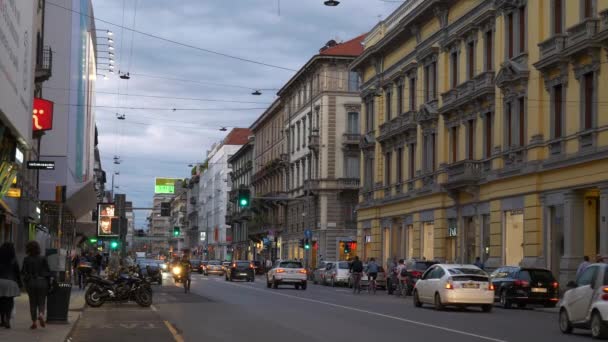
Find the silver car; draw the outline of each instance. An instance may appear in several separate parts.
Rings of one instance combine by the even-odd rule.
[[[331,266],[334,262],[335,261],[322,261],[318,266],[313,272],[313,283],[316,284],[323,284],[324,282],[325,277],[325,273]]]

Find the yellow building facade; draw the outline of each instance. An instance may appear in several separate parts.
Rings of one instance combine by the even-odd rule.
[[[390,258],[421,258],[452,262],[472,263],[479,256],[489,269],[504,265],[524,265],[550,268],[563,282],[572,279],[584,255],[608,254],[608,69],[608,0],[413,0],[406,2],[371,31],[364,42],[366,51],[350,66],[362,77],[361,97],[366,111],[361,122],[361,174],[362,186],[358,211],[358,253],[365,258],[374,257],[386,262]]]

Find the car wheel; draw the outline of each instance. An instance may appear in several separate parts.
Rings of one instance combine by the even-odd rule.
[[[568,314],[566,310],[562,308],[560,311],[559,316],[559,325],[560,329],[564,334],[568,334],[572,333],[573,327],[569,319],[569,318]]]
[[[417,307],[422,307],[423,303],[420,301],[419,296],[417,291],[415,290],[413,293],[413,298],[414,306]]]
[[[273,278],[273,280],[272,285],[273,289],[278,289],[278,284],[277,280]]]
[[[591,329],[592,337],[598,339],[604,339],[608,337],[608,328],[606,324],[602,321],[602,317],[597,311],[592,314],[591,323]]]
[[[440,311],[444,309],[444,305],[442,304],[441,299],[439,293],[436,293],[435,296],[434,301],[434,305],[436,310]]]
[[[506,290],[502,290],[500,296],[500,303],[504,309],[510,309],[511,307],[511,303],[509,299],[507,297],[507,292]]]
[[[305,282],[301,284],[301,286],[302,290],[306,290],[307,286],[307,283]]]
[[[294,286],[296,290],[299,290],[300,289],[300,285],[299,284],[295,284]]]
[[[492,311],[493,307],[493,305],[491,304],[486,304],[488,305],[483,305],[482,307],[482,311],[488,313]]]

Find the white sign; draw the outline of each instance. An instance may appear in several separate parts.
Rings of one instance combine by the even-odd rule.
[[[22,164],[24,160],[24,155],[20,148],[18,147],[17,146],[15,153],[15,159],[17,163]]]
[[[34,60],[33,56],[34,48],[34,27],[35,5],[38,1],[26,0],[0,0],[0,114],[5,117],[24,140],[29,140],[31,132],[34,73]]]

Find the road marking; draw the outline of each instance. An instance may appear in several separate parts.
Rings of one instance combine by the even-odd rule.
[[[166,326],[170,332],[173,336],[175,341],[178,342],[184,342],[184,340],[183,338],[177,331],[173,326],[171,323],[166,320],[164,322]]]
[[[150,305],[150,307],[152,311],[157,312],[158,311],[156,307],[154,305]]]
[[[444,331],[489,341],[500,342],[508,342],[504,340],[476,334],[464,331],[426,323],[407,319],[399,317],[366,310],[348,306],[318,300],[274,292],[271,292],[265,289],[249,287],[233,283],[227,283],[230,285],[242,287],[261,292],[300,300],[313,303],[321,304],[329,306],[353,311],[395,320],[411,324]]]

